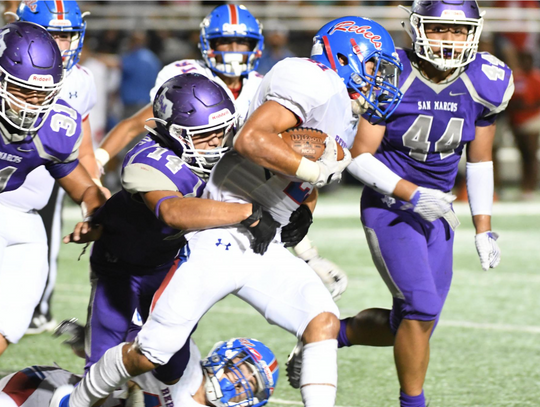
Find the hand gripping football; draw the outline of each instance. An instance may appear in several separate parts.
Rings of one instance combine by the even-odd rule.
[[[317,161],[325,151],[325,142],[327,134],[319,130],[305,127],[297,127],[286,130],[279,135],[288,146],[304,157],[312,161]],[[343,148],[337,143],[338,153],[338,160],[343,159],[344,155]]]

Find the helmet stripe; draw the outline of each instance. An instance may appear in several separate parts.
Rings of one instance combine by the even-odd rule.
[[[229,6],[228,4],[230,16],[230,23],[233,24],[238,24],[238,13],[235,5],[230,4]]]
[[[63,20],[65,11],[64,8],[64,4],[63,0],[55,0],[56,11],[58,15],[57,14],[57,19],[59,20]]]
[[[323,36],[322,38],[325,48],[326,53],[329,61],[331,65],[331,68],[335,71],[337,71],[336,66],[331,48],[330,44],[329,43],[328,38],[327,36]]]
[[[272,373],[275,372],[276,369],[278,365],[278,363],[276,359],[275,359],[270,363],[269,368]]]

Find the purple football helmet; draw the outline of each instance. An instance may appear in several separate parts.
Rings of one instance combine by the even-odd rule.
[[[419,58],[429,61],[438,69],[442,71],[465,66],[475,59],[483,26],[483,15],[480,11],[476,0],[440,0],[436,1],[420,0],[415,0],[409,13],[410,28],[414,51]],[[426,34],[425,29],[426,24],[464,25],[468,27],[468,33],[465,41],[446,41],[429,39]],[[433,48],[440,49],[437,53],[433,52]]]
[[[14,22],[3,27],[0,32],[0,96],[1,100],[0,117],[10,125],[25,132],[38,130],[44,122],[46,117],[50,112],[58,96],[62,86],[64,73],[61,53],[52,36],[41,26],[26,22]],[[42,100],[40,104],[33,104],[26,101],[23,95],[32,93]]]
[[[158,91],[153,103],[153,111],[156,130],[152,133],[180,156],[189,168],[201,177],[206,178],[221,156],[230,148],[225,145],[232,132],[236,119],[236,113],[234,104],[223,87],[203,75],[191,73],[176,76],[165,82]],[[218,131],[224,131],[224,136],[220,146],[212,149],[195,149],[194,136],[213,133]]]

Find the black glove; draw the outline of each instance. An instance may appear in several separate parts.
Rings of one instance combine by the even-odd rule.
[[[307,234],[310,226],[313,222],[313,216],[311,211],[307,205],[301,204],[291,215],[288,224],[282,228],[281,235],[281,241],[285,243],[285,247],[292,247],[297,245]]]
[[[252,215],[240,223],[250,231],[254,239],[251,243],[251,247],[254,252],[261,255],[265,253],[269,245],[275,237],[276,231],[280,224],[274,220],[270,214],[262,209],[262,206],[257,203],[253,203]],[[255,226],[250,226],[258,220],[260,222]]]

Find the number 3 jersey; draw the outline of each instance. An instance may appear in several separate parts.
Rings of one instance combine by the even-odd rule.
[[[475,60],[462,71],[454,74],[442,83],[437,84],[427,80],[413,63],[416,58],[409,50],[397,50],[404,68],[400,78],[400,88],[404,96],[399,106],[386,123],[386,131],[376,157],[400,176],[421,186],[447,191],[453,187],[464,145],[475,139],[475,127],[489,126],[495,122],[497,115],[506,108],[514,90],[512,72],[505,64],[489,53],[478,53]]]
[[[0,192],[14,190],[20,187],[24,182],[29,173],[43,164],[54,178],[63,178],[74,170],[78,163],[78,150],[82,137],[80,126],[82,117],[62,100],[58,100],[42,126],[36,133],[23,136],[16,134],[9,136],[9,130],[0,122]]]

